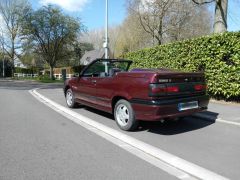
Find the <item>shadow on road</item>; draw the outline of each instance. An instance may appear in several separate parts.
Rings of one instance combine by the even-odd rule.
[[[112,114],[104,112],[105,111],[102,111],[89,107],[81,105],[81,106],[78,107],[80,108],[84,108],[86,110],[99,115],[109,119],[109,120],[113,120],[114,122],[114,116]]]
[[[140,121],[139,128],[134,132],[144,131],[148,131],[146,132],[153,133],[163,135],[174,135],[188,132],[204,128],[211,125],[215,123],[215,121],[206,121],[202,119],[190,117],[190,116],[185,118],[178,121],[166,121],[163,123],[159,122],[161,121],[154,122],[144,121]],[[107,121],[108,120],[114,121],[114,116],[111,114],[92,108],[84,106],[79,106],[79,108],[83,108],[86,110],[96,114],[105,117]],[[211,112],[211,113],[216,115],[216,118],[218,114],[216,113]]]
[[[140,129],[147,131],[151,133],[159,134],[164,135],[174,135],[188,132],[204,128],[211,125],[215,123],[214,121],[206,121],[201,119],[190,117],[185,117],[185,118],[178,121],[165,121],[164,123],[158,122],[144,122],[144,121],[140,123]]]

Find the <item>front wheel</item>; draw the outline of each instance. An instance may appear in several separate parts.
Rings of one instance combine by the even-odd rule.
[[[135,118],[135,115],[134,110],[133,110],[131,105],[128,101],[121,99],[116,104],[114,110],[114,116],[117,124],[122,130],[129,131],[135,130],[138,126],[138,122]]]
[[[66,92],[66,102],[68,107],[73,108],[77,106],[77,103],[76,103],[74,95],[71,89],[69,88]]]

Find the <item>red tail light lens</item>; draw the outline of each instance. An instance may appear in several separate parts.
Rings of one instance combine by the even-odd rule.
[[[167,87],[166,85],[162,84],[150,84],[149,88],[150,87],[149,97],[150,96],[159,96],[166,95],[168,93],[175,93],[179,92],[179,87],[177,86],[169,86]]]
[[[172,93],[180,92],[179,91],[179,87],[177,86],[169,86],[171,87],[167,87],[167,92]]]
[[[154,97],[155,96],[159,96],[167,94],[166,93],[166,86],[162,84],[150,84],[149,89],[149,96],[153,96]]]
[[[207,86],[206,85],[198,84],[194,86],[195,91],[202,91],[206,90]]]

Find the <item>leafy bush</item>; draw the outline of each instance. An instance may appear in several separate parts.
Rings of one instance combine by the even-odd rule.
[[[85,66],[84,65],[81,65],[77,66],[73,66],[72,69],[74,73],[79,73],[83,70]]]
[[[189,72],[204,71],[205,75],[208,85],[208,91],[211,96],[218,99],[233,100],[240,101],[240,32],[228,32],[221,34],[217,34],[210,36],[202,37],[194,39],[158,46],[151,48],[141,50],[134,52],[128,53],[124,55],[125,58],[130,59],[134,61],[132,68],[138,67],[147,68],[158,68],[162,67],[175,69],[184,71]]]
[[[15,73],[31,74],[35,74],[39,72],[38,68],[35,67],[31,68],[27,68],[15,67]]]
[[[38,78],[39,81],[41,82],[45,82],[52,81],[52,79],[51,79],[49,74],[43,74],[45,75],[40,75]]]

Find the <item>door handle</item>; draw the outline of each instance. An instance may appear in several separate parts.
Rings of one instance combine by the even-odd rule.
[[[92,83],[96,83],[97,81],[96,80],[92,80]]]

